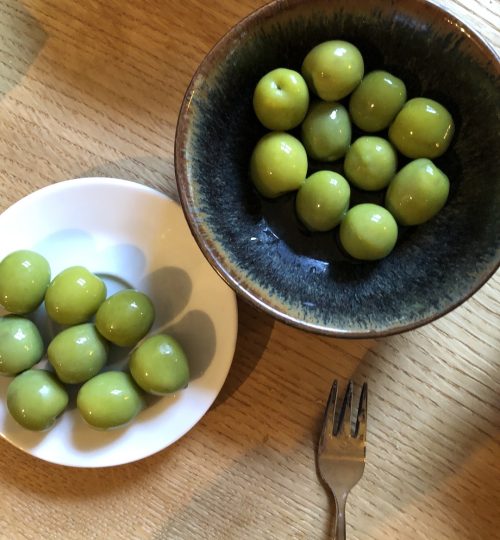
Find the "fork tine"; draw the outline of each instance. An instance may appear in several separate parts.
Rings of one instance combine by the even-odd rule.
[[[361,395],[360,395],[358,411],[357,416],[355,436],[362,439],[364,441],[366,441],[367,422],[368,396],[368,386],[365,382],[362,387]]]
[[[323,425],[320,440],[320,445],[322,445],[325,437],[333,437],[334,423],[335,412],[337,397],[337,390],[338,384],[336,379],[332,385],[327,403],[324,414]]]
[[[353,386],[353,382],[349,381],[343,401],[341,410],[339,415],[337,431],[336,432],[337,435],[346,436],[352,436],[351,417],[352,419],[352,406]]]

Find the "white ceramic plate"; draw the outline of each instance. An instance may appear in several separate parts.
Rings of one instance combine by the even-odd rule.
[[[155,305],[156,319],[152,332],[165,330],[178,339],[185,349],[190,362],[191,379],[188,387],[172,396],[152,399],[150,404],[129,426],[108,432],[95,430],[84,423],[76,409],[71,408],[62,415],[51,430],[41,433],[31,432],[22,428],[10,417],[5,404],[6,391],[10,378],[0,376],[0,435],[23,451],[50,462],[79,467],[103,467],[135,461],[159,451],[176,441],[198,422],[213,403],[225,380],[234,354],[237,332],[237,308],[235,295],[216,273],[202,255],[191,235],[179,205],[163,194],[134,182],[103,178],[87,178],[61,182],[34,192],[12,206],[0,215],[0,259],[16,249],[32,249],[44,255],[50,263],[53,276],[68,266],[82,265],[104,277],[110,294],[127,284],[150,295]],[[123,366],[127,359],[115,357],[109,367]],[[34,316],[40,324],[46,319],[40,309]],[[48,324],[43,330],[47,341],[51,337]]]

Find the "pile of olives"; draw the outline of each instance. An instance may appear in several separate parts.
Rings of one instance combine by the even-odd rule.
[[[387,71],[377,70],[365,74],[363,57],[357,47],[347,41],[333,40],[316,45],[304,58],[301,73],[287,68],[277,68],[263,76],[255,87],[253,98],[254,111],[261,124],[269,130],[257,143],[253,151],[250,164],[251,178],[260,195],[273,199],[289,192],[296,191],[295,207],[298,218],[309,231],[329,231],[339,226],[339,242],[347,254],[359,260],[376,260],[387,256],[395,246],[398,236],[398,225],[407,226],[419,225],[431,219],[445,205],[449,192],[449,179],[431,160],[440,156],[447,150],[454,134],[454,121],[446,108],[432,99],[417,97],[407,100],[407,90],[403,81]],[[385,191],[385,205],[365,203],[350,207],[351,185],[368,192]],[[327,165],[342,159],[343,174],[332,171]],[[308,176],[310,160],[326,164]],[[364,133],[352,142],[352,124]],[[398,170],[398,152],[410,161]],[[288,132],[296,129],[301,132],[295,136]],[[310,101],[310,92],[317,98]]]
[[[69,398],[67,385],[78,385],[76,404],[81,416],[90,426],[100,429],[116,428],[130,422],[145,406],[145,394],[165,395],[186,387],[189,381],[189,368],[186,356],[180,344],[171,336],[163,333],[147,336],[154,322],[155,314],[152,302],[146,294],[132,289],[124,289],[106,298],[108,289],[102,279],[82,266],[68,267],[51,279],[51,270],[48,262],[42,255],[30,250],[20,250],[9,254],[0,263],[0,303],[9,314],[0,318],[0,374],[13,377],[7,389],[7,408],[14,419],[25,428],[38,431],[49,429],[68,406]],[[60,327],[46,349],[39,328],[27,316],[43,304],[50,320]],[[108,361],[111,346],[132,348],[127,371],[115,370],[102,371]],[[47,352],[48,369],[35,368]]]

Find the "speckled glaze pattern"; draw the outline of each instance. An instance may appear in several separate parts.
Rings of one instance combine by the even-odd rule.
[[[420,0],[292,0],[273,2],[243,20],[216,45],[198,69],[185,96],[178,122],[175,153],[178,188],[185,215],[199,246],[214,268],[241,296],[285,322],[306,330],[342,337],[366,337],[387,335],[415,328],[450,311],[476,291],[498,269],[500,258],[500,152],[499,119],[500,71],[498,58],[470,29],[434,5]],[[408,98],[421,95],[438,100],[450,110],[456,122],[456,135],[449,151],[435,162],[451,179],[451,192],[447,205],[431,222],[401,231],[397,246],[390,256],[378,262],[362,263],[347,259],[339,248],[336,233],[307,234],[294,216],[294,194],[272,201],[263,200],[255,191],[249,177],[249,159],[255,143],[265,133],[252,112],[253,87],[264,73],[279,66],[300,70],[302,59],[310,48],[327,39],[345,39],[357,45],[365,59],[365,72],[383,68],[406,81]],[[352,202],[384,200],[381,193],[369,194],[353,191]],[[319,167],[311,162],[311,172]]]

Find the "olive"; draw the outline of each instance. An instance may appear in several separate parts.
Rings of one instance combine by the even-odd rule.
[[[166,334],[159,334],[150,337],[140,344],[132,354],[129,365],[130,372],[136,383],[146,392],[161,395],[175,392],[187,386],[189,381],[189,365],[182,346],[171,336]]]
[[[73,384],[82,383],[94,376],[103,368],[107,361],[108,347],[107,343],[97,331],[93,323],[86,323],[67,328],[55,336],[49,345],[47,353],[49,361],[55,370],[59,379],[64,383]]]
[[[381,137],[371,136],[361,136],[351,145],[346,154],[344,162],[344,172],[349,181],[359,188],[369,191],[375,191],[386,187],[395,175],[397,167],[397,153],[389,142]]]
[[[399,171],[391,182],[386,193],[385,206],[401,225],[409,226],[422,224],[436,215],[442,208],[446,202],[449,192],[449,180],[445,173],[438,168],[430,159],[420,158],[409,163]]]
[[[306,178],[308,164],[306,152],[302,144],[298,139],[287,133],[278,131],[266,134],[259,140],[251,155],[250,170],[252,180],[259,193],[265,197],[275,198],[287,192],[297,190]]]
[[[82,266],[74,266],[65,269],[56,276],[49,285],[45,297],[45,306],[47,313],[52,320],[63,325],[72,325],[87,322],[95,313],[106,297],[106,286],[100,278]]]
[[[113,344],[123,347],[130,347],[136,345],[149,331],[154,321],[155,312],[153,304],[147,295],[141,292],[131,289],[127,289],[118,292],[111,296],[104,302],[100,306],[96,314],[95,322],[97,329],[102,336]]]
[[[257,84],[253,95],[253,106],[257,117],[262,124],[270,130],[285,131],[294,128],[300,124],[306,115],[309,103],[309,93],[307,85],[301,74],[293,70],[282,68],[277,68],[264,75]]]
[[[392,215],[383,207],[370,203],[363,203],[352,207],[347,213],[340,225],[339,237],[342,246],[348,254],[357,259],[364,260],[376,260],[387,256],[393,249],[397,241],[398,231],[397,224]]]
[[[360,82],[364,73],[364,64],[362,56],[358,48],[349,42],[341,40],[332,40],[321,43],[310,50],[304,59],[301,71],[309,87],[317,96],[326,101],[340,100],[353,91]]]
[[[13,315],[9,315],[0,318],[0,373],[4,375],[15,375],[34,366],[42,358],[44,351],[44,346],[42,338],[38,329],[34,323],[28,319]]]
[[[396,115],[404,105],[407,96],[406,87],[403,81],[389,73],[385,71],[377,70],[367,74],[352,94],[349,101],[349,110],[352,121],[356,126],[366,132],[374,132],[382,130],[388,127]]]
[[[64,410],[68,403],[68,394],[61,384],[53,374],[45,370],[31,369],[16,376],[9,385],[7,391],[7,408],[14,419],[22,426],[30,430],[41,431],[48,429],[54,424],[57,418]]]
[[[322,161],[332,162],[344,156],[351,142],[351,125],[348,113],[345,107],[339,103],[335,102],[327,102],[317,101],[312,104],[306,117],[301,127],[301,136],[307,153],[311,158]]]
[[[93,427],[105,430],[122,426],[130,422],[142,410],[144,403],[139,390],[129,373],[118,371],[108,371],[95,376],[83,384],[77,395],[77,407],[83,419]]]
[[[350,188],[348,183],[344,177],[337,173],[330,171],[318,171],[310,176],[298,191],[296,199],[296,210],[299,218],[310,231],[327,231],[334,228],[346,214],[349,205],[350,195]]]
[[[43,256],[33,251],[27,250],[18,250],[7,255],[0,264],[0,304],[8,311],[14,314],[25,314],[34,311],[42,302],[50,281],[51,273],[49,264]]]
[[[436,101],[421,96],[407,101],[390,126],[388,134],[390,140],[399,151],[408,158],[435,158],[440,156],[448,149],[454,134],[454,121],[448,110]]]

